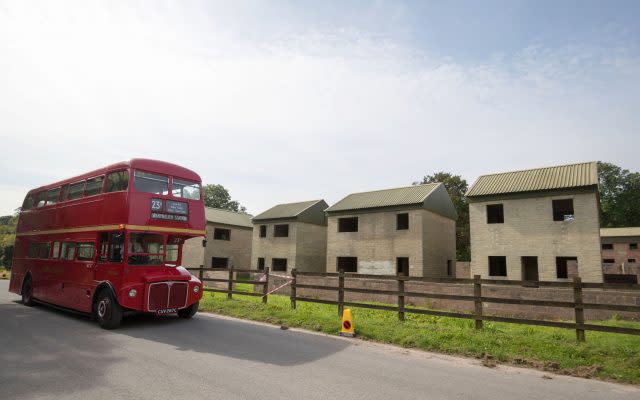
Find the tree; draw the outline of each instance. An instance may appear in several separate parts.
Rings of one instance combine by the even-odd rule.
[[[456,244],[457,260],[462,261],[470,261],[470,240],[469,217],[469,210],[465,195],[468,185],[465,179],[458,175],[454,175],[447,172],[437,172],[431,175],[425,175],[421,181],[413,183],[417,184],[434,183],[439,182],[443,183],[449,194],[458,214],[458,219],[456,222]]]
[[[237,212],[246,212],[246,208],[240,205],[238,201],[232,200],[228,190],[224,186],[216,184],[208,184],[203,187],[204,199],[205,206],[208,207],[224,209]]]
[[[598,162],[598,175],[600,202],[601,207],[600,220],[602,227],[619,227],[640,226],[640,173],[627,170],[613,164],[604,162]]]
[[[14,248],[13,244],[9,245],[0,249],[1,253],[0,261],[0,265],[6,268],[11,268]]]
[[[10,267],[12,262],[15,238],[15,231],[18,218],[18,214],[16,212],[14,215],[0,216],[0,266],[5,267]]]

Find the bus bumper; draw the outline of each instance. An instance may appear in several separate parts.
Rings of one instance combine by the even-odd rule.
[[[180,309],[186,308],[199,301],[202,297],[202,284],[197,278],[193,277],[189,280],[172,280],[149,282],[137,285],[128,286],[123,288],[120,294],[120,303],[123,307],[139,311],[155,313],[160,315],[176,313]]]

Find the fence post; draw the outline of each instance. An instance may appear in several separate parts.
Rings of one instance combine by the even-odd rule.
[[[296,308],[296,283],[297,269],[294,267],[291,272],[291,276],[290,293],[291,308],[295,310]]]
[[[203,274],[203,270],[204,266],[200,264],[199,269],[198,277],[202,284]]]
[[[233,270],[234,269],[230,268],[228,270],[228,288],[227,297],[228,299],[232,299],[233,281]]]
[[[481,298],[482,294],[481,289],[481,275],[474,275],[474,297],[475,311],[474,315],[479,318],[475,319],[475,329],[479,330],[483,328],[483,321],[481,318],[483,314],[483,309]]]
[[[404,321],[405,317],[404,307],[405,305],[405,299],[404,292],[405,282],[403,278],[403,276],[398,275],[398,310],[398,317],[400,321]]]
[[[265,275],[265,281],[263,287],[263,292],[262,303],[265,304],[267,303],[268,292],[269,286],[269,267],[265,267],[264,271]]]
[[[344,307],[344,271],[342,268],[339,272],[338,287],[338,314],[340,318],[342,318]]]
[[[576,332],[577,342],[585,342],[584,318],[584,316],[582,286],[581,277],[574,277],[574,306],[575,314]]]

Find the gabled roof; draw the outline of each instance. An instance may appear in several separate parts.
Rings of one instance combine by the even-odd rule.
[[[206,221],[216,224],[221,224],[235,226],[252,228],[251,217],[249,214],[236,212],[233,211],[215,208],[205,207],[205,215]]]
[[[600,228],[600,237],[633,237],[635,236],[640,237],[640,227],[624,227],[620,228]]]
[[[597,186],[598,180],[596,162],[582,163],[525,170],[493,174],[480,176],[466,194],[467,197],[485,196],[490,195],[530,192]]]
[[[328,204],[323,200],[314,200],[301,202],[280,204],[273,207],[252,218],[253,222],[282,219],[292,219],[304,222],[323,224],[325,223],[325,218],[323,210],[327,208]]]
[[[457,214],[454,206],[443,184],[441,183],[431,183],[405,187],[350,194],[332,206],[325,210],[329,214],[333,213],[360,210],[413,206],[417,208],[424,208],[449,218],[453,219],[457,219]]]

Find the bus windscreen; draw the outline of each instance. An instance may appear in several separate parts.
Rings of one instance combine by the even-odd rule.
[[[134,186],[136,191],[157,194],[167,195],[169,191],[169,180],[168,176],[150,173],[136,170],[134,175],[135,177],[135,181]]]

